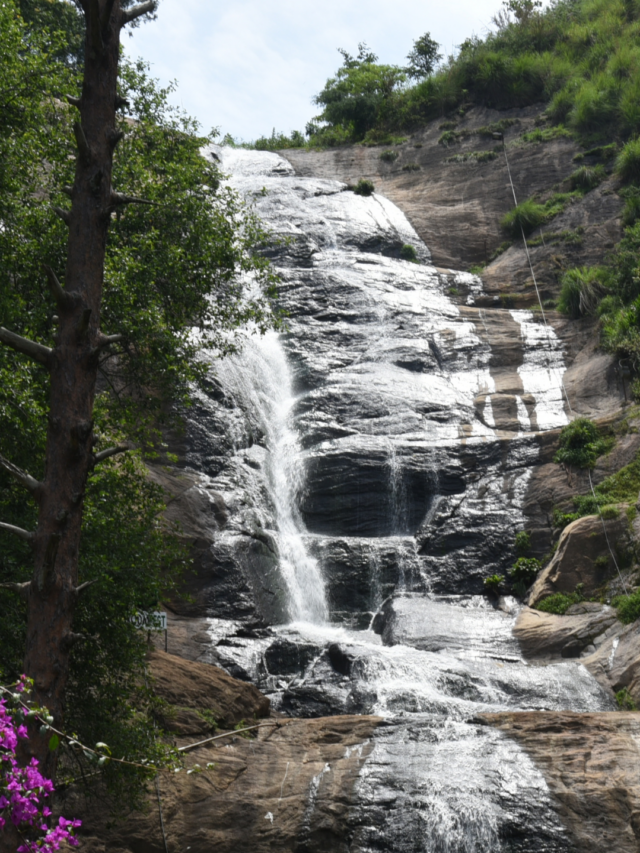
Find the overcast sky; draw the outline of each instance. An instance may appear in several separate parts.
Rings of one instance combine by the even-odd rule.
[[[144,24],[123,41],[131,57],[142,57],[151,63],[153,74],[164,83],[176,79],[179,87],[174,100],[200,121],[206,131],[215,126],[246,142],[270,133],[273,127],[280,131],[304,130],[307,121],[319,111],[310,101],[341,63],[338,46],[356,54],[359,41],[365,41],[384,63],[403,65],[414,40],[427,31],[449,52],[471,34],[484,35],[490,26],[491,16],[501,7],[501,0],[449,0],[439,3],[418,0],[278,0],[161,0],[157,21]]]

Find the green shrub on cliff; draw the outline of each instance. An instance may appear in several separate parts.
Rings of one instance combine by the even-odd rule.
[[[616,693],[616,701],[620,710],[627,711],[637,711],[638,707],[627,687],[625,687]]]
[[[365,179],[360,179],[357,183],[353,188],[353,192],[358,195],[367,197],[372,195],[375,191],[375,186],[371,180]]]
[[[601,163],[593,167],[585,166],[580,167],[573,172],[569,179],[569,183],[572,190],[580,190],[584,192],[589,192],[600,184],[607,176],[606,170]]]
[[[571,606],[584,600],[582,595],[578,592],[572,593],[555,593],[543,599],[535,605],[535,609],[557,615],[564,615]]]
[[[574,319],[595,314],[602,299],[607,291],[607,271],[599,267],[569,269],[563,276],[557,307],[560,312],[568,314]]]
[[[629,624],[636,621],[640,616],[640,590],[636,590],[630,594],[618,596],[612,600],[612,604],[617,610],[618,619],[624,624]]]
[[[522,598],[525,594],[527,589],[534,581],[542,566],[541,562],[535,558],[519,557],[509,572],[512,581],[514,593]]]
[[[617,158],[616,165],[616,172],[623,181],[630,183],[640,183],[640,137],[629,141],[624,147]]]
[[[528,553],[531,548],[531,534],[527,531],[521,531],[515,535],[515,545],[517,554],[522,556]]]
[[[612,442],[601,437],[597,427],[594,422],[587,418],[577,418],[561,430],[559,441],[559,448],[554,457],[554,462],[581,468],[593,468],[598,457],[610,449]]]
[[[523,231],[526,236],[543,224],[547,219],[547,212],[544,205],[538,203],[531,199],[521,203],[508,212],[501,220],[501,226],[504,232],[513,239],[521,239]]]
[[[627,139],[640,132],[640,51],[638,44],[640,9],[637,3],[624,0],[554,0],[545,7],[522,0],[506,0],[493,21],[495,28],[483,38],[471,36],[456,51],[428,73],[425,64],[416,83],[408,86],[404,68],[379,64],[377,59],[364,45],[355,59],[342,50],[344,64],[315,99],[323,111],[315,120],[316,143],[324,137],[324,144],[332,144],[331,137],[338,126],[353,141],[360,141],[368,130],[375,129],[393,132],[410,130],[473,105],[503,110],[547,102],[546,116],[554,124],[575,135],[588,145],[620,138]],[[531,141],[543,141],[554,133],[551,127],[533,134]],[[446,139],[450,142],[456,141],[455,133]]]

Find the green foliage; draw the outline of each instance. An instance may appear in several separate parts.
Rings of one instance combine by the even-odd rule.
[[[619,596],[613,599],[612,604],[616,609],[618,618],[623,624],[630,624],[640,618],[640,590],[637,590],[630,594]]]
[[[522,142],[533,144],[545,143],[558,138],[572,138],[571,132],[561,124],[556,126],[545,128],[536,128],[532,131],[523,134],[520,138]]]
[[[625,687],[616,693],[615,697],[619,708],[623,711],[637,711],[638,709],[637,705],[629,691],[628,688]]]
[[[334,113],[327,103],[321,119],[331,128],[343,127],[353,134],[358,97],[366,125],[389,131],[410,130],[436,118],[464,110],[473,105],[502,109],[547,103],[546,118],[563,129],[547,128],[529,133],[526,142],[543,142],[571,133],[589,145],[629,138],[640,133],[640,50],[637,43],[639,22],[635,11],[630,16],[627,2],[601,3],[590,0],[556,0],[543,9],[535,0],[508,0],[494,19],[497,28],[483,39],[473,36],[460,45],[457,55],[450,56],[435,69],[435,61],[422,61],[418,55],[407,70],[416,82],[408,86],[397,76],[401,69],[377,64],[376,56],[367,63],[391,71],[391,84],[355,85],[364,58],[373,56],[365,49],[357,59],[349,58],[346,68],[328,82],[318,101],[321,105],[336,95],[340,101],[351,101],[348,113],[341,107]],[[341,85],[351,71],[356,72],[346,86]],[[426,38],[428,34],[414,43],[414,50]],[[381,82],[385,75],[375,72]]]
[[[605,168],[600,163],[594,167],[586,166],[580,167],[572,173],[569,179],[569,183],[572,190],[580,190],[586,193],[598,186],[607,176]]]
[[[391,163],[398,159],[398,153],[392,150],[388,149],[380,153],[380,159],[384,162]]]
[[[414,41],[413,47],[407,58],[409,61],[409,66],[405,69],[408,76],[414,79],[421,79],[429,76],[433,71],[436,65],[443,56],[438,51],[440,46],[436,41],[432,39],[429,32]]]
[[[606,293],[606,270],[596,267],[589,268],[583,267],[569,270],[562,276],[560,294],[558,300],[558,310],[569,315],[574,319],[595,314],[599,304]]]
[[[18,0],[17,7],[21,16],[29,31],[40,33],[47,32],[59,36],[56,47],[53,52],[53,57],[76,69],[81,68],[84,58],[84,52],[85,30],[83,17],[74,3],[63,0]]]
[[[612,441],[602,438],[595,423],[587,418],[581,417],[576,419],[561,429],[559,441],[559,448],[554,457],[554,462],[581,468],[593,468],[599,456],[608,451],[612,445]]]
[[[283,133],[279,133],[273,128],[272,133],[270,137],[260,137],[253,143],[253,147],[257,150],[274,151],[296,148],[302,148],[306,146],[306,141],[305,137],[301,132],[296,130],[291,132],[289,136]]]
[[[580,225],[577,229],[558,232],[548,232],[533,239],[526,242],[529,247],[544,245],[548,246],[553,245],[557,245],[562,243],[570,245],[581,245],[584,241],[584,227]],[[556,303],[552,300],[549,301],[554,303],[546,306],[543,301],[543,307],[556,307]]]
[[[85,495],[79,571],[81,581],[96,580],[78,601],[73,630],[86,638],[72,649],[66,725],[85,742],[108,741],[115,757],[160,759],[165,750],[154,730],[157,701],[145,686],[147,641],[128,618],[138,610],[154,609],[171,593],[188,561],[179,533],[161,522],[167,497],[149,479],[142,458],[154,454],[160,429],[169,412],[189,403],[190,383],[206,381],[203,347],[215,355],[233,350],[239,340],[239,326],[249,323],[259,330],[272,326],[275,277],[261,250],[271,240],[256,218],[230,189],[223,187],[216,165],[199,152],[213,137],[200,135],[196,123],[169,105],[172,89],[160,89],[143,64],[122,62],[120,92],[129,100],[128,117],[118,116],[118,126],[126,133],[117,150],[113,176],[114,190],[152,200],[153,206],[131,205],[114,218],[108,239],[101,325],[105,332],[124,336],[100,362],[99,392],[94,413],[97,450],[128,440],[141,450],[99,465],[90,476]],[[63,277],[67,231],[50,207],[69,204],[60,187],[72,185],[76,150],[71,126],[78,114],[59,99],[61,92],[77,93],[79,83],[68,37],[27,29],[12,0],[4,0],[0,12],[0,324],[49,346],[55,342],[55,309],[41,267],[47,262]],[[0,452],[35,476],[42,477],[48,413],[48,378],[44,370],[4,347],[0,349]],[[0,591],[0,669],[7,678],[22,672],[26,615],[23,600],[7,589]],[[2,472],[0,476],[0,519],[26,529],[35,529],[38,507]],[[32,572],[32,557],[28,545],[4,532],[0,533],[0,583],[28,581]],[[135,805],[144,775],[111,762],[105,772],[109,788]],[[31,9],[69,13],[65,1],[34,3]],[[251,277],[257,286],[249,293],[245,283]]]
[[[618,156],[615,167],[618,175],[625,182],[637,184],[640,183],[640,137],[627,142]]]
[[[521,238],[523,231],[526,236],[547,221],[548,215],[546,207],[530,199],[511,209],[501,220],[501,226],[505,233],[513,239]]]
[[[623,212],[623,224],[626,226],[633,226],[640,218],[640,194],[635,194],[626,197],[625,206]]]
[[[408,172],[419,171],[421,168],[419,164],[413,163],[409,163],[402,166],[402,171]]]
[[[325,135],[323,129],[316,124],[321,121],[332,127],[338,127],[345,133],[350,141],[361,141],[367,132],[377,126],[384,114],[387,102],[406,79],[406,75],[403,70],[395,66],[377,64],[377,57],[369,51],[365,44],[360,44],[358,56],[354,58],[345,51],[339,50],[343,57],[343,64],[334,77],[327,81],[324,88],[314,99],[314,103],[323,108],[316,120],[314,135],[322,139]]]
[[[563,529],[574,521],[581,517],[581,512],[567,513],[563,512],[556,507],[553,512],[553,526],[562,530]]]
[[[504,576],[499,574],[494,574],[484,579],[483,583],[486,590],[491,593],[497,593],[501,585],[504,581]]]
[[[400,251],[400,258],[406,261],[417,263],[419,262],[415,247],[409,244],[404,244]]]
[[[449,129],[442,133],[438,140],[438,144],[444,147],[448,147],[452,144],[456,144],[468,134]]]
[[[524,555],[530,551],[531,547],[531,534],[527,531],[521,531],[516,534],[515,543],[516,551],[518,555]]]
[[[523,584],[525,588],[531,585],[542,566],[541,562],[535,558],[519,557],[509,572],[512,579],[515,583]]]
[[[353,189],[353,193],[363,196],[371,196],[375,191],[375,186],[371,180],[365,179],[360,179]]]
[[[612,520],[618,518],[620,513],[619,509],[616,505],[608,504],[600,507],[600,514],[603,519],[608,520]]]
[[[543,599],[534,606],[538,610],[558,615],[564,615],[571,606],[584,600],[582,594],[578,592],[568,594],[562,593],[555,593]]]

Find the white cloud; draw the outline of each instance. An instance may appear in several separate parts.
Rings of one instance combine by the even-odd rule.
[[[364,40],[383,62],[402,64],[415,39],[428,30],[447,52],[473,33],[483,34],[501,0],[453,0],[435,5],[416,0],[281,0],[273,4],[258,0],[236,0],[230,3],[217,0],[161,0],[157,21],[139,27],[125,43],[128,54],[142,57],[152,63],[152,72],[164,83],[175,78],[180,86],[173,99],[201,122],[205,129],[215,126],[247,141],[275,129],[284,131],[301,130],[317,110],[310,101],[340,64],[338,46],[356,53],[358,43]]]

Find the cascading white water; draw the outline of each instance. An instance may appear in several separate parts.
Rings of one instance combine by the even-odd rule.
[[[356,804],[350,818],[352,853],[569,853],[572,849],[558,820],[544,777],[517,744],[474,720],[475,714],[517,710],[596,711],[611,708],[611,699],[578,661],[531,668],[521,657],[512,633],[517,603],[497,607],[480,594],[482,576],[504,568],[502,556],[523,518],[525,491],[539,450],[535,430],[560,426],[566,421],[559,387],[564,367],[560,343],[541,341],[534,315],[521,310],[509,316],[521,329],[522,362],[496,380],[492,372],[488,312],[454,306],[426,248],[397,209],[381,197],[363,199],[336,182],[296,177],[286,160],[266,152],[219,149],[218,156],[234,184],[278,233],[291,238],[274,263],[283,279],[281,298],[291,320],[285,347],[276,333],[249,339],[243,352],[215,367],[225,396],[244,413],[228,417],[239,428],[235,455],[214,483],[237,518],[235,530],[246,536],[252,515],[259,518],[257,535],[277,543],[277,567],[272,552],[250,569],[275,598],[284,582],[291,626],[277,612],[264,636],[240,636],[216,649],[216,661],[230,668],[235,664],[270,696],[273,707],[295,717],[367,712],[385,717],[387,726],[377,731],[354,788]],[[310,787],[303,830],[311,833],[318,795],[332,771],[328,764]],[[402,243],[412,243],[425,264],[415,265],[396,259]],[[290,364],[303,379],[307,394],[295,407]],[[456,277],[478,295],[482,283],[465,275]],[[511,397],[517,422],[505,416],[504,396]],[[330,625],[325,584],[330,591],[334,623]],[[258,433],[260,447],[251,446],[250,433]]]
[[[225,359],[218,368],[218,373],[228,388],[233,390],[240,405],[248,409],[258,418],[268,452],[267,461],[267,482],[276,517],[280,570],[288,591],[288,606],[290,618],[294,621],[321,623],[327,621],[328,613],[324,582],[318,561],[310,555],[303,538],[304,527],[297,505],[297,498],[304,484],[304,472],[298,438],[291,425],[290,415],[294,401],[290,371],[278,333],[271,331],[262,337],[254,336],[248,339],[241,353]]]

